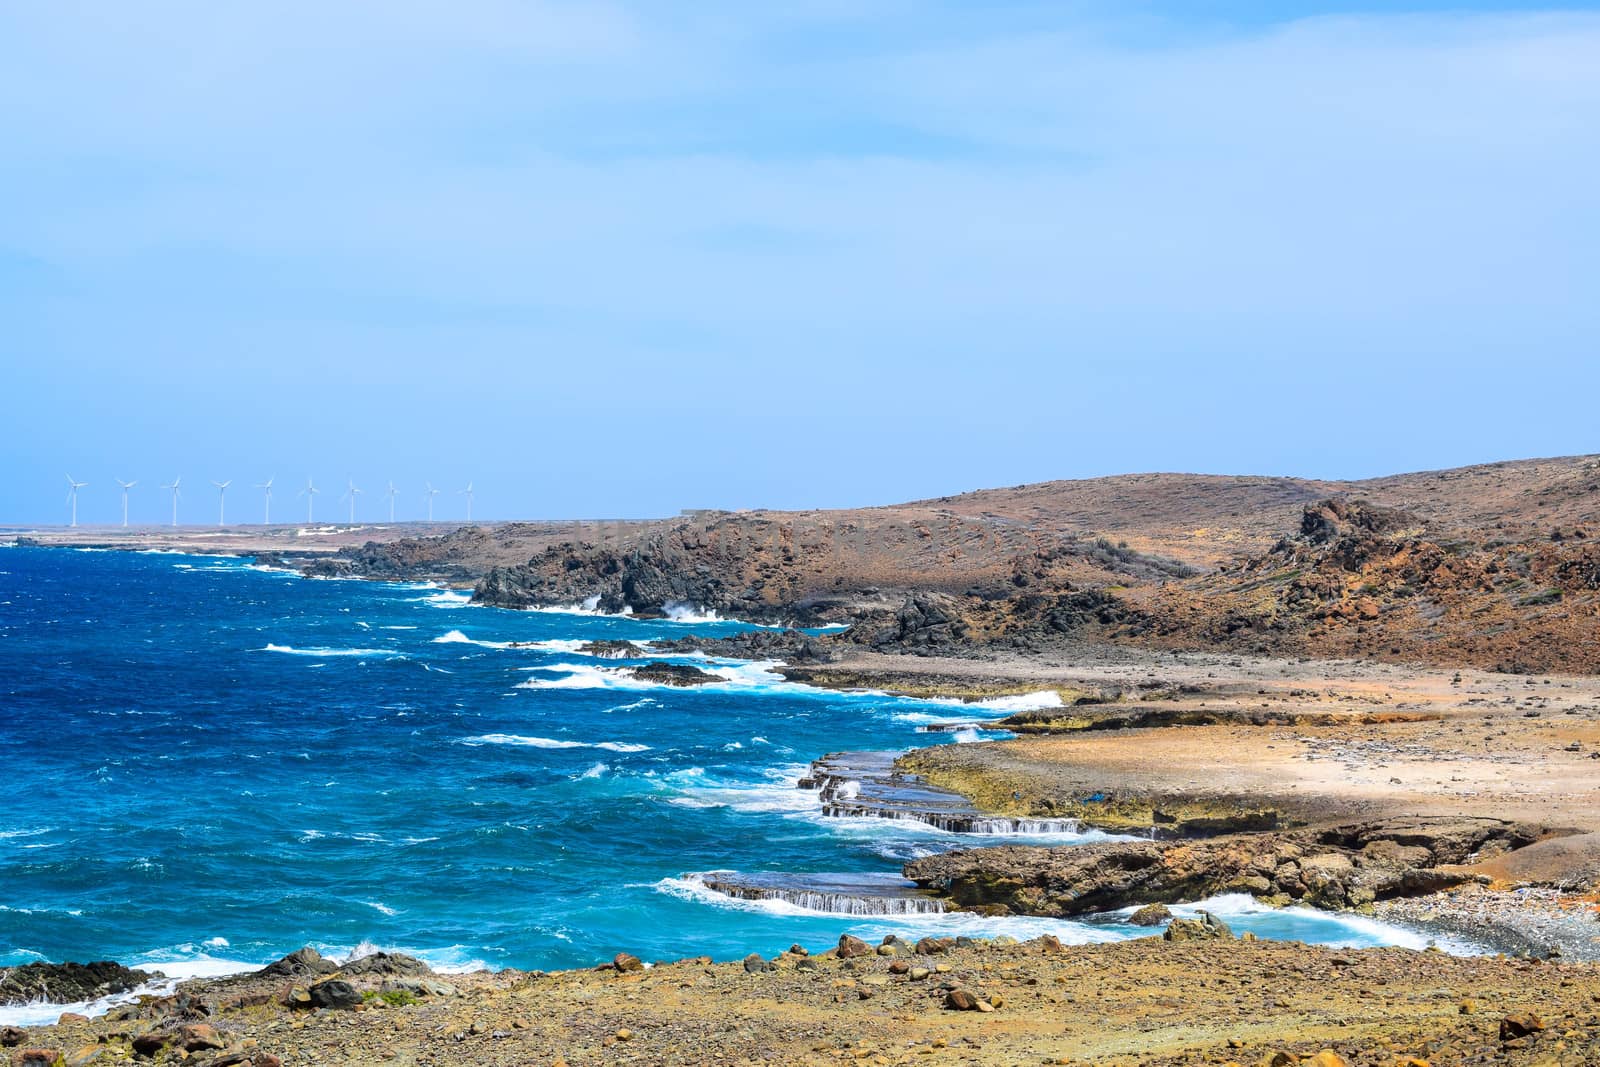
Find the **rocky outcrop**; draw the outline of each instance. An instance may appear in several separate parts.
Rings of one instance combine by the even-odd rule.
[[[0,1004],[22,1004],[34,1002],[61,1003],[82,1002],[129,991],[163,975],[159,972],[134,970],[112,961],[98,961],[89,963],[31,963],[0,970]]]
[[[1124,841],[1060,848],[1014,846],[948,853],[906,864],[905,875],[920,886],[946,897],[954,906],[989,913],[1065,917],[1153,903],[1178,903],[1234,891],[1333,908],[1358,906],[1382,898],[1430,893],[1477,878],[1463,867],[1472,857],[1520,848],[1550,835],[1546,828],[1482,818],[1416,818],[1283,833],[1239,835],[1196,841]]]
[[[711,638],[693,635],[674,640],[652,642],[652,647],[659,652],[700,652],[713,656],[753,660],[781,659],[787,663],[799,665],[826,664],[838,658],[837,638],[831,635],[813,635],[797,629],[777,629],[748,630],[723,637]]]
[[[946,653],[965,645],[970,629],[961,604],[955,597],[937,593],[916,593],[906,598],[891,620],[884,623],[866,622],[855,624],[841,636],[844,641],[867,646],[879,651],[894,651],[925,655]]]
[[[693,687],[721,683],[725,679],[690,665],[662,662],[658,662],[631,669],[631,676],[638,680],[677,687]]]
[[[338,964],[326,959],[315,949],[308,946],[289,954],[256,972],[256,977],[280,977],[297,978],[330,974],[338,970]]]

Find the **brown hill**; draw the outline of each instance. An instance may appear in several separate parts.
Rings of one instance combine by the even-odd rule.
[[[875,508],[836,511],[707,513],[623,524],[505,524],[350,548],[309,565],[320,572],[476,581],[479,601],[513,608],[594,601],[602,610],[657,614],[685,607],[759,621],[852,623],[843,640],[891,651],[979,652],[990,646],[1037,647],[1068,638],[1315,655],[1352,655],[1520,670],[1600,671],[1600,541],[1600,458],[1587,456],[1508,462],[1350,482],[1157,473],[1043,483]]]

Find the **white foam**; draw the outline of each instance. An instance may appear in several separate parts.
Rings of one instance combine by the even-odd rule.
[[[1004,935],[1023,940],[1052,933],[1066,944],[1090,944],[1130,939],[1128,930],[1110,926],[1096,926],[1064,920],[1026,917],[986,917],[963,912],[887,915],[864,917],[843,912],[826,912],[802,907],[786,900],[772,899],[750,900],[732,897],[709,888],[697,878],[664,878],[653,886],[658,892],[681,899],[726,909],[784,917],[830,917],[848,920],[857,925],[848,928],[850,932],[874,931],[878,937],[888,933],[918,936],[969,936],[977,938],[992,938]]]
[[[401,914],[399,910],[380,901],[362,901],[363,904],[372,908],[382,914],[391,917]]]
[[[505,649],[511,647],[512,642],[500,642],[471,638],[458,630],[452,630],[440,636],[432,639],[432,643],[445,644],[465,644],[494,649]]]
[[[662,777],[662,784],[676,796],[669,797],[668,802],[677,806],[697,808],[723,807],[742,812],[787,814],[804,813],[821,814],[821,803],[817,792],[797,788],[798,778],[809,770],[806,764],[798,764],[770,768],[764,771],[762,781],[732,780],[720,778],[701,767],[691,767],[672,772]]]
[[[554,739],[532,736],[494,733],[465,738],[460,743],[471,746],[490,745],[505,745],[551,749],[588,748],[601,749],[621,753],[632,753],[649,751],[651,746],[634,743],[608,741],[595,743]]]
[[[392,649],[315,647],[303,648],[269,643],[262,651],[313,657],[355,657],[359,656],[396,657],[404,655],[400,652]]]
[[[249,972],[258,969],[257,965],[201,954],[176,957],[169,953],[151,953],[130,961],[128,966],[137,970],[161,971],[167,977],[152,980],[126,992],[92,1000],[63,1003],[36,1002],[0,1006],[0,1025],[27,1027],[54,1025],[62,1013],[72,1012],[93,1018],[147,995],[161,996],[171,993],[180,982],[196,978],[217,977]]]
[[[667,621],[682,623],[719,623],[727,621],[714,611],[701,611],[691,603],[680,601],[669,601],[662,606]]]
[[[634,679],[630,671],[622,668],[601,668],[582,664],[561,663],[527,670],[560,672],[560,676],[551,678],[536,677],[517,684],[513,688],[534,690],[555,689],[618,689],[645,690],[664,687],[651,682]]]
[[[1299,937],[1332,947],[1358,947],[1374,944],[1396,946],[1420,951],[1433,946],[1455,955],[1477,955],[1486,952],[1485,948],[1462,938],[1443,937],[1343,911],[1326,911],[1298,904],[1277,908],[1262,902],[1247,894],[1224,894],[1189,903],[1169,905],[1171,912],[1178,917],[1194,918],[1202,909],[1228,921],[1248,926],[1251,919],[1278,916],[1311,927],[1314,932],[1309,939],[1303,932]],[[1114,914],[1131,915],[1135,908],[1129,906]]]
[[[411,598],[411,602],[428,604],[440,608],[452,609],[468,606],[471,602],[470,594],[455,590],[442,590],[426,596],[415,598]]]
[[[600,595],[596,594],[578,603],[563,605],[552,605],[540,606],[527,609],[538,613],[576,615],[606,617],[623,617],[633,615],[632,608],[626,604],[621,612],[610,613],[599,610]]]

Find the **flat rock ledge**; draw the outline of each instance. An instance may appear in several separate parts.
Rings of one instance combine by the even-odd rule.
[[[1072,833],[1081,828],[1077,819],[1015,817],[982,812],[960,793],[932,785],[896,766],[897,752],[841,752],[814,761],[798,786],[819,791],[825,816],[843,818],[879,818],[920,822],[949,832],[985,835]]]
[[[905,877],[957,908],[989,914],[1068,917],[1146,904],[1192,901],[1223,893],[1246,893],[1278,903],[1297,901],[1324,908],[1352,908],[1383,899],[1427,894],[1485,878],[1468,865],[1559,835],[1550,828],[1486,818],[1418,818],[1369,822],[1322,829],[1234,835],[1191,841],[1115,841],[1063,848],[1008,846],[951,852],[912,861],[904,866]]]

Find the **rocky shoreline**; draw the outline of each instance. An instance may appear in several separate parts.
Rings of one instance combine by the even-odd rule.
[[[1586,1063],[1600,1052],[1600,970],[1592,965],[1385,949],[1344,950],[1233,938],[1223,924],[1202,920],[1174,922],[1169,937],[1070,948],[1050,937],[864,942],[846,934],[824,952],[801,948],[726,964],[699,958],[650,964],[624,952],[593,970],[552,973],[507,971],[438,976],[409,956],[378,955],[335,965],[306,949],[253,974],[184,983],[172,994],[139,998],[96,1019],[66,1013],[52,1026],[0,1029],[0,1051],[13,1065],[184,1064],[190,1067],[320,1067],[325,1064],[478,1065],[591,1064],[1067,1063],[1393,1065]]]

